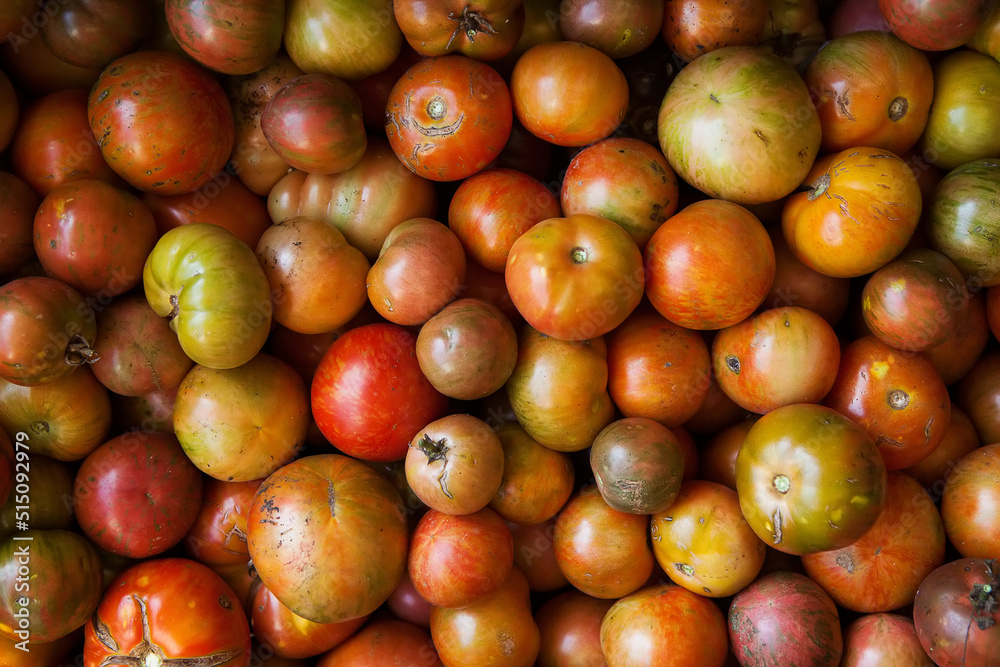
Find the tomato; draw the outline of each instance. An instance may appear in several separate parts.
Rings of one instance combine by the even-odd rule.
[[[588,213],[606,218],[622,226],[629,234],[640,249],[644,249],[656,229],[677,211],[679,190],[676,176],[661,152],[643,140],[624,137],[611,137],[581,150],[571,161],[564,176],[560,196],[563,213],[568,216],[580,213]]]
[[[311,400],[313,416],[321,432],[333,446],[346,454],[373,461],[392,461],[405,458],[411,440],[424,426],[443,416],[447,405],[447,398],[434,389],[421,372],[416,356],[414,336],[400,326],[386,323],[376,323],[350,329],[332,344],[321,361],[311,386]]]
[[[559,568],[573,586],[592,597],[611,599],[623,597],[639,589],[648,579],[653,570],[655,560],[648,542],[649,516],[622,512],[611,507],[602,497],[597,487],[589,485],[573,496],[556,517],[553,546]]]
[[[57,186],[69,181],[87,179],[99,179],[116,186],[124,183],[106,162],[91,129],[87,114],[87,92],[82,90],[66,89],[39,98],[24,110],[18,129],[9,147],[12,169],[43,197]]]
[[[198,364],[215,369],[231,369],[246,363],[258,353],[266,341],[270,327],[272,312],[268,281],[252,249],[226,229],[207,223],[192,223],[173,229],[162,235],[147,258],[143,274],[145,294],[150,305],[159,316],[168,318],[186,354]]]
[[[995,4],[987,5],[980,27],[966,45],[979,52],[996,58],[1000,55],[1000,5]]]
[[[438,667],[442,665],[430,635],[422,629],[402,620],[383,618],[371,622],[341,644],[320,657],[316,667],[411,667],[416,664],[422,667]]]
[[[58,57],[51,51],[43,39],[36,39],[35,25],[26,20],[22,25],[23,29],[17,33],[3,33],[9,39],[0,44],[0,56],[3,60],[4,70],[19,89],[35,97],[67,89],[76,89],[89,91],[101,73],[101,67],[92,67],[84,68],[69,64]],[[35,20],[45,20],[45,14],[37,11],[31,18]]]
[[[831,40],[851,33],[867,30],[879,31],[887,34],[891,32],[888,23],[879,9],[879,0],[844,0],[837,4],[830,16],[827,26]]]
[[[962,378],[957,388],[956,402],[967,414],[973,422],[982,444],[990,444],[1000,442],[1000,353],[994,350],[986,353],[980,358],[966,376]]]
[[[605,342],[602,337],[584,341],[565,341],[546,336],[525,324],[518,332],[518,358],[514,369],[506,384],[506,392],[517,420],[531,437],[544,446],[563,452],[580,451],[590,446],[597,435],[613,418],[614,406],[607,389],[608,373]]]
[[[972,558],[961,558],[940,566],[925,578],[917,592],[913,609],[913,617],[918,638],[925,652],[939,665],[988,665],[1000,652],[1000,573],[996,570],[997,561]]]
[[[316,218],[300,216],[274,224],[265,231],[256,247],[256,255],[270,286],[274,320],[292,330],[306,334],[319,334],[332,331],[348,324],[362,309],[367,302],[366,279],[371,266],[363,253],[348,243],[344,236],[336,227]]]
[[[856,541],[874,525],[884,507],[887,481],[886,466],[871,438],[860,426],[830,408],[812,404],[795,404],[778,408],[761,417],[750,429],[737,457],[736,466],[736,484],[743,513],[756,534],[767,544],[782,552],[798,555],[845,547]]]
[[[606,665],[600,642],[600,630],[603,618],[614,602],[590,597],[574,589],[569,589],[548,600],[538,608],[534,616],[540,632],[541,646],[537,663],[538,667],[557,667],[561,665]]]
[[[34,530],[21,532],[0,542],[0,590],[4,591],[0,609],[0,635],[23,643],[29,651],[34,644],[57,640],[80,628],[95,611],[101,598],[103,583],[99,556],[89,541],[77,533],[62,529]]]
[[[767,547],[757,536],[743,517],[736,491],[717,483],[701,480],[692,480],[681,486],[677,499],[666,509],[651,516],[650,531],[654,556],[671,581],[688,590],[707,597],[720,598],[736,594],[755,579],[763,566]]]
[[[33,452],[28,460],[23,453],[18,457],[12,447],[10,451],[10,493],[0,509],[0,538],[4,539],[18,532],[18,518],[24,520],[24,512],[28,511],[31,529],[64,529],[79,532],[72,502],[74,471],[70,464]],[[17,473],[24,473],[27,468],[31,493],[24,494],[25,487],[21,487],[21,493],[16,493]],[[30,439],[23,442],[30,447]],[[98,549],[99,556],[103,550]]]
[[[912,619],[898,614],[882,613],[874,613],[859,617],[846,626],[843,632],[844,649],[841,667],[933,667],[934,663],[920,645]]]
[[[879,0],[879,8],[889,27],[896,35],[915,47],[929,51],[944,51],[958,47],[970,40],[977,31],[984,17],[984,11],[989,4],[986,0],[972,0],[968,2],[956,3],[945,0]]]
[[[948,538],[963,558],[1000,558],[1000,522],[997,518],[997,509],[1000,505],[1000,486],[996,483],[1000,475],[1000,443],[984,446],[968,453],[960,459],[947,479],[941,500],[941,515]]]
[[[949,257],[969,280],[970,285],[989,286],[1000,284],[1000,254],[997,250],[996,240],[1000,234],[1000,207],[995,199],[987,194],[1000,184],[1000,160],[984,159],[966,163],[950,171],[937,185],[927,217],[927,230],[931,246]]]
[[[817,108],[823,130],[822,149],[826,152],[837,152],[860,146],[876,147],[900,155],[913,147],[921,136],[927,123],[934,88],[931,67],[925,54],[894,36],[871,31],[850,33],[832,41],[819,51],[805,72],[804,80],[817,99]]]
[[[492,61],[502,58],[512,50],[519,39],[524,26],[525,11],[521,0],[488,0],[472,5],[463,1],[447,0],[415,0],[409,1],[393,0],[394,15],[407,42],[420,55],[432,57],[458,53],[483,61]]]
[[[159,558],[136,563],[108,585],[98,607],[86,625],[83,655],[85,667],[96,667],[129,656],[144,665],[180,658],[236,667],[249,667],[251,659],[251,639],[248,621],[231,588],[217,575],[204,565],[184,558]]]
[[[174,431],[188,458],[205,474],[224,481],[246,481],[264,478],[295,457],[305,440],[309,416],[308,391],[300,376],[287,364],[265,353],[259,353],[252,360],[236,368],[219,370],[196,364],[179,385],[173,413]],[[208,422],[213,428],[204,428]]]
[[[933,365],[923,357],[894,349],[872,336],[866,336],[851,343],[844,349],[837,378],[824,403],[852,420],[865,430],[877,446],[887,468],[895,471],[912,465],[930,453],[941,441],[948,426],[951,403],[947,389]]]
[[[135,195],[102,181],[89,179],[69,182],[56,187],[45,196],[36,214],[34,224],[34,242],[36,254],[47,274],[62,281],[86,295],[109,298],[129,291],[141,281],[144,262],[158,239],[156,226],[149,208]]]
[[[178,387],[167,389],[155,390],[137,397],[128,397],[111,393],[111,401],[114,426],[122,431],[131,430],[157,431],[170,434],[174,433],[172,422],[172,413]]]
[[[827,18],[820,16],[820,3],[815,0],[767,0],[768,16],[760,43],[794,67],[798,67],[812,57],[824,44],[827,38],[824,22]]]
[[[795,306],[809,309],[819,314],[833,326],[838,324],[847,310],[850,296],[850,280],[846,278],[835,278],[818,272],[809,267],[795,256],[784,237],[780,225],[768,226],[768,232],[775,252],[775,275],[768,293],[763,302],[763,306],[773,308],[784,306]]]
[[[88,113],[91,127],[105,159],[114,171],[136,188],[170,194],[189,192],[203,185],[224,167],[233,146],[234,124],[231,107],[220,84],[203,68],[172,53],[152,51],[136,51],[113,61],[103,72],[91,91],[88,101]]]
[[[660,146],[677,175],[706,194],[742,205],[770,202],[786,196],[801,184],[812,166],[820,146],[821,124],[803,80],[794,69],[775,55],[753,47],[735,46],[718,49],[684,67],[669,86],[658,115],[658,134]]]
[[[614,59],[623,58],[638,54],[654,43],[663,22],[663,4],[657,0],[629,0],[625,2],[610,2],[606,0],[568,0],[559,4],[559,21],[563,36],[568,40],[580,42],[597,49]]]
[[[388,321],[404,326],[422,324],[457,297],[466,277],[466,257],[459,238],[446,226],[430,218],[415,218],[397,225],[387,235],[378,257],[367,274],[367,294],[369,300],[379,314]]]
[[[624,74],[610,57],[598,50],[579,42],[561,40],[534,45],[518,58],[510,77],[510,84],[514,113],[518,121],[532,134],[558,146],[585,146],[610,136],[623,121],[629,100],[629,89]]]
[[[368,620],[367,615],[345,621],[329,623],[314,623],[296,615],[278,600],[265,586],[261,585],[257,589],[252,601],[252,608],[250,616],[251,626],[257,641],[269,647],[276,656],[288,658],[306,658],[317,655],[338,646],[349,637]]]
[[[283,51],[268,64],[253,74],[228,76],[224,87],[233,110],[234,122],[234,145],[230,157],[229,166],[247,188],[257,196],[266,196],[274,185],[288,172],[289,166],[274,150],[264,137],[260,123],[262,113],[269,101],[277,91],[289,81],[304,73]]]
[[[96,449],[84,460],[77,473],[73,496],[74,510],[82,531],[95,544],[110,552],[131,558],[146,558],[160,554],[178,544],[196,520],[202,497],[202,476],[198,469],[188,460],[176,439],[168,435],[157,433],[129,433],[112,439]]]
[[[1000,139],[991,131],[993,121],[1000,108],[1000,63],[995,59],[972,50],[961,50],[942,56],[934,65],[934,96],[932,107],[920,146],[930,162],[945,170],[952,170],[970,161],[993,157],[1000,153]],[[970,7],[979,3],[956,3],[956,6]]]
[[[33,642],[29,644],[30,651],[24,651],[17,647],[19,639],[12,640],[0,635],[0,653],[7,662],[7,667],[36,667],[40,664],[62,664],[69,660],[72,652],[78,649],[83,632],[81,628],[76,631],[72,632],[57,640],[43,643]]]
[[[675,667],[721,667],[726,661],[727,650],[725,618],[717,606],[710,600],[678,586],[659,584],[641,589],[616,601],[608,611],[601,624],[600,636],[603,653],[610,667],[621,667],[644,663]]]
[[[990,340],[990,330],[987,318],[985,297],[982,291],[974,293],[970,290],[966,292],[967,304],[963,312],[959,314],[955,329],[950,337],[939,345],[922,352],[938,371],[946,385],[953,385],[964,377],[972,368],[981,356]]]
[[[748,432],[761,415],[754,414],[744,419],[722,429],[710,437],[700,448],[701,464],[699,471],[699,479],[718,483],[736,491],[736,479],[735,475],[736,459]]]
[[[194,559],[211,567],[226,566],[246,566],[249,561],[246,533],[247,529],[247,517],[253,497],[262,480],[252,480],[244,482],[225,482],[206,476],[203,481],[203,499],[197,515],[183,542],[186,551]]]
[[[429,629],[429,616],[432,605],[421,597],[414,586],[408,574],[404,572],[397,586],[386,602],[389,609],[396,618],[424,629]]]
[[[448,514],[459,515],[476,513],[490,503],[499,488],[504,470],[503,465],[504,454],[500,439],[491,427],[481,419],[467,414],[450,414],[427,424],[412,438],[405,456],[405,477],[412,491],[429,507]]]
[[[504,168],[490,168],[468,177],[461,182],[450,201],[448,211],[448,225],[462,243],[468,257],[490,271],[504,272],[510,249],[518,237],[542,220],[561,216],[559,200],[538,180],[521,171]]]
[[[293,171],[276,183],[268,195],[268,209],[273,221],[277,222],[301,215],[320,218],[336,226],[343,233],[349,244],[361,250],[371,262],[376,259],[389,231],[406,220],[419,217],[431,217],[436,213],[437,194],[432,182],[413,173],[399,161],[386,141],[372,137],[360,162],[353,168],[338,174],[324,175]]]
[[[5,240],[0,246],[0,276],[13,272],[35,257],[33,242],[33,219],[39,203],[39,199],[26,182],[17,176],[7,171],[0,171],[0,234]]]
[[[294,63],[305,72],[321,72],[346,80],[357,80],[381,71],[390,65],[399,54],[403,41],[402,34],[393,14],[391,0],[286,0],[283,46]]]
[[[645,279],[642,254],[629,234],[620,226],[604,218],[588,214],[577,214],[562,218],[551,218],[535,225],[515,241],[508,256],[505,272],[505,280],[512,301],[528,323],[541,333],[562,340],[584,340],[601,336],[617,327],[637,306],[642,298]]]
[[[819,667],[838,667],[843,651],[843,638],[837,606],[819,585],[804,575],[788,571],[779,571],[762,576],[738,593],[732,601],[728,612],[729,638],[735,654],[742,664],[752,664],[771,667],[793,664],[807,664]]]
[[[935,500],[940,500],[945,488],[945,482],[959,461],[967,454],[978,448],[981,444],[975,426],[963,410],[953,404],[948,427],[942,440],[932,452],[916,463],[902,470],[922,484]]]
[[[693,61],[701,55],[727,46],[756,46],[763,38],[768,15],[768,5],[766,0],[742,0],[731,7],[725,0],[666,0],[661,32],[668,47],[685,61]]]
[[[647,275],[646,292],[651,303],[661,315],[675,324],[692,329],[720,329],[742,321],[761,305],[771,285],[775,271],[775,254],[768,234],[756,216],[741,205],[721,200],[705,200],[689,205],[663,223],[653,235],[643,253]]]
[[[554,517],[573,494],[576,475],[571,458],[566,454],[541,445],[531,438],[517,422],[510,422],[496,427],[496,433],[500,440],[504,453],[503,474],[499,487],[488,505],[506,521],[522,525],[537,525]]]
[[[599,492],[607,504],[615,510],[632,514],[649,515],[664,511],[674,502],[680,490],[684,471],[684,455],[676,436],[662,424],[646,418],[632,417],[615,421],[605,427],[596,437],[590,449],[590,464]]]
[[[316,623],[344,621],[370,614],[390,596],[406,566],[407,540],[406,520],[400,495],[388,480],[360,461],[337,454],[322,454],[300,458],[284,466],[266,479],[256,493],[248,515],[248,545],[252,561],[262,581],[279,600],[296,614]],[[379,534],[379,540],[368,539],[374,532]]]
[[[265,138],[278,155],[293,168],[313,173],[329,174],[345,171],[358,164],[368,145],[362,118],[361,101],[355,90],[339,78],[319,73],[311,73],[297,77],[287,82],[270,98],[260,117],[260,126]]]
[[[135,50],[140,46],[152,23],[152,9],[144,3],[127,0],[64,0],[41,28],[42,38],[55,55],[68,63],[81,67],[104,67],[112,61]]]
[[[884,509],[872,528],[851,545],[839,549],[803,555],[802,562],[807,575],[822,586],[838,605],[844,608],[865,613],[886,612],[911,604],[921,581],[945,561],[945,529],[940,515],[932,500],[919,482],[902,472],[892,471],[889,475]]]
[[[465,665],[504,665],[508,667],[528,667],[534,664],[540,648],[539,630],[532,615],[527,583],[523,574],[516,568],[512,568],[508,576],[496,591],[464,609],[432,608],[430,633],[443,665],[450,667]]]
[[[790,196],[785,202],[782,213],[782,227],[785,238],[795,255],[814,270],[835,277],[856,277],[875,271],[899,255],[913,237],[922,209],[922,197],[915,175],[908,165],[891,152],[859,146],[819,159],[804,180],[808,190]]]
[[[514,564],[525,576],[532,592],[552,592],[569,586],[569,582],[560,569],[554,547],[554,540],[556,517],[534,525],[507,524],[514,539]]]
[[[430,383],[444,395],[461,400],[481,399],[501,389],[515,367],[517,355],[517,334],[509,319],[498,307],[483,299],[463,298],[448,303],[421,326],[416,343],[416,354],[421,370]]]
[[[719,332],[712,343],[712,367],[719,385],[738,405],[752,412],[765,413],[782,406],[797,403],[818,403],[827,395],[836,380],[841,357],[839,339],[830,324],[820,315],[801,307],[787,306],[767,310]]]
[[[17,94],[8,76],[0,71],[0,90],[3,94],[0,98],[4,101],[0,107],[0,151],[6,150],[17,129],[20,115]]]
[[[166,20],[174,37],[189,56],[206,67],[230,75],[250,74],[263,68],[273,60],[279,51],[284,24],[285,0],[228,1],[207,3],[196,0],[166,0],[165,6]]]

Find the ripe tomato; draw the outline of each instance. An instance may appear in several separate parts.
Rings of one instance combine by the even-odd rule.
[[[618,326],[637,306],[642,298],[645,279],[642,255],[634,241],[622,227],[607,219],[588,214],[577,214],[562,218],[552,218],[538,223],[525,232],[511,247],[505,270],[505,280],[511,300],[530,325],[543,334],[562,340],[584,340],[601,336]]]
[[[226,482],[205,476],[202,503],[194,522],[183,541],[184,547],[193,559],[210,566],[246,566],[249,561],[249,553],[247,545],[247,517],[253,497],[262,480],[252,480],[244,482]]]
[[[488,0],[472,5],[462,0],[393,0],[394,16],[408,43],[419,54],[430,57],[441,56],[456,52],[483,61],[493,61],[504,57],[514,48],[521,36],[525,19],[525,10],[521,0]]]
[[[39,9],[48,19],[41,28],[42,39],[56,56],[70,64],[82,67],[103,67],[118,57],[128,54],[141,46],[151,27],[153,7],[128,0],[85,0],[76,2],[67,2],[54,11],[49,8]]]
[[[500,485],[488,506],[506,521],[527,526],[540,524],[554,517],[565,504],[574,491],[575,471],[572,460],[567,454],[542,446],[529,436],[517,422],[508,422],[495,429],[504,452],[503,473]]]
[[[955,3],[944,0],[932,0],[920,2],[914,2],[906,0],[879,0],[879,8],[891,31],[911,45],[927,51],[943,51],[955,48],[970,40],[977,31],[982,22],[989,3],[984,0],[970,0],[969,2]]]
[[[724,0],[666,0],[661,32],[669,48],[686,61],[691,61],[703,54],[726,46],[756,46],[761,42],[767,21],[769,8],[767,0],[742,0],[733,6]]]
[[[525,576],[532,592],[552,592],[569,586],[569,582],[560,569],[554,547],[554,540],[556,517],[534,525],[508,524],[514,539],[514,564]]]
[[[844,649],[841,667],[934,667],[934,663],[921,647],[912,619],[898,614],[884,613],[875,613],[858,617],[846,627],[843,634]]]
[[[315,667],[339,667],[343,665],[350,665],[356,667],[411,667],[416,664],[422,667],[441,667],[442,663],[430,635],[422,629],[410,623],[390,618],[381,618],[368,624],[341,644],[320,657]]]
[[[325,353],[316,371],[311,387],[312,412],[318,428],[329,442],[346,454],[369,461],[393,461],[403,459],[412,438],[426,425],[444,415],[448,399],[430,384],[421,371],[416,356],[414,335],[396,324],[375,323],[350,329],[334,342]]]
[[[425,59],[412,66],[396,83],[387,102],[385,127],[389,142],[397,157],[415,174],[434,181],[457,181],[480,171],[497,157],[509,138],[513,119],[510,90],[498,72],[487,64],[462,55],[452,55]]]
[[[654,43],[663,21],[663,3],[658,0],[627,0],[623,2],[609,2],[605,0],[575,0],[559,3],[559,26],[565,39],[586,44],[599,50],[614,59],[625,58],[643,52]]]
[[[368,620],[368,615],[344,621],[328,623],[315,623],[296,615],[276,598],[265,585],[259,585],[250,603],[251,609],[250,619],[255,638],[260,643],[270,647],[274,655],[285,658],[300,659],[314,656],[336,647],[351,635]]]
[[[957,403],[967,414],[973,422],[982,444],[991,444],[1000,442],[1000,353],[994,350],[986,353],[980,358],[966,376],[962,378],[957,388]]]
[[[769,236],[756,216],[742,206],[725,200],[705,200],[691,204],[664,222],[653,235],[644,251],[645,268],[648,274],[646,292],[651,303],[662,316],[678,325],[693,329],[720,329],[740,322],[760,306],[771,285],[775,271],[775,255]]]
[[[829,408],[813,404],[794,404],[775,409],[762,417],[751,427],[736,459],[736,481],[741,507],[750,526],[764,542],[782,552],[798,555],[845,547],[856,541],[874,525],[884,507],[887,481],[886,467],[873,441],[862,428],[846,417]]]
[[[24,180],[9,172],[0,171],[0,234],[5,240],[0,246],[0,275],[9,275],[36,257],[33,246],[33,219],[39,203],[39,198]]]
[[[571,588],[549,599],[539,607],[535,614],[540,633],[541,645],[537,663],[538,667],[557,667],[565,665],[605,664],[600,642],[600,631],[603,618],[614,602],[591,597],[575,589]]]
[[[870,530],[852,544],[839,549],[803,555],[802,561],[806,574],[824,588],[837,604],[844,608],[864,613],[887,612],[910,605],[922,580],[944,562],[946,545],[944,524],[934,502],[919,482],[899,471],[891,471],[888,476],[886,499],[883,511]]]
[[[285,0],[247,0],[206,3],[196,0],[166,0],[165,7],[166,20],[172,34],[182,49],[196,61],[210,69],[230,75],[251,74],[268,65],[279,52],[284,24]]]
[[[941,515],[949,541],[962,556],[968,558],[989,558],[1000,559],[1000,521],[997,510],[1000,505],[1000,486],[996,483],[1000,475],[1000,443],[985,446],[968,453],[959,460],[946,481],[941,501]]]
[[[200,660],[204,663],[240,667],[249,667],[252,658],[250,628],[247,618],[232,589],[208,567],[184,558],[158,558],[140,562],[125,571],[107,587],[96,610],[86,624],[83,657],[85,667],[111,664],[128,656],[146,665],[177,659]]]

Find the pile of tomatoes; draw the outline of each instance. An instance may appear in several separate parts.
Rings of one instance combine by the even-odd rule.
[[[7,0],[0,13],[0,666],[667,665],[1000,665],[1000,3],[980,0],[317,0]]]

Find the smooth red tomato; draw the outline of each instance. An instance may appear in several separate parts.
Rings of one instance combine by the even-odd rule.
[[[614,59],[626,58],[643,52],[655,42],[663,19],[663,3],[658,0],[626,0],[622,2],[613,2],[606,0],[569,0],[559,3],[559,26],[565,39],[583,43],[596,48]]]
[[[270,647],[274,655],[286,658],[306,658],[320,654],[341,644],[368,620],[368,615],[344,621],[327,623],[314,623],[295,614],[278,600],[265,585],[260,585],[250,602],[251,610],[250,619],[255,638],[260,643]]]
[[[879,9],[890,30],[909,44],[926,51],[944,51],[961,46],[974,36],[985,17],[985,11],[989,4],[986,0],[971,0],[967,2],[951,2],[947,0],[878,0]]]
[[[743,0],[732,5],[725,0],[666,0],[661,31],[664,39],[671,50],[686,61],[691,61],[703,54],[725,46],[756,46],[763,39],[769,6],[767,0]]]
[[[994,350],[986,353],[980,358],[969,372],[959,383],[957,389],[957,403],[967,414],[974,424],[983,444],[991,444],[1000,442],[1000,353]]]
[[[461,0],[393,0],[394,15],[406,40],[415,51],[424,56],[440,56],[457,52],[478,60],[491,61],[502,58],[514,48],[521,36],[525,21],[525,10],[521,0],[487,0],[473,5]]]
[[[82,67],[103,67],[118,57],[128,54],[141,46],[151,28],[153,7],[145,3],[128,0],[79,0],[63,2],[56,11],[49,7],[40,8],[38,13],[43,13],[48,20],[41,27],[42,38],[55,55],[70,64]]]
[[[973,450],[961,458],[948,477],[941,500],[941,515],[949,541],[962,556],[968,558],[1000,558],[1000,455],[1000,442]]]
[[[398,325],[377,322],[349,330],[331,345],[318,366],[311,388],[313,417],[322,434],[340,451],[365,460],[392,461],[404,458],[410,442],[420,429],[444,414],[448,399],[430,384],[420,369],[415,350],[415,336]]]
[[[861,616],[850,623],[843,631],[844,650],[841,667],[934,667],[934,662],[924,651],[918,639],[912,618],[892,613],[875,613]]]
[[[615,601],[594,598],[571,588],[549,599],[536,610],[535,619],[540,631],[541,645],[537,663],[538,667],[551,667],[599,665],[606,664],[600,642],[600,631],[603,619]]]
[[[415,667],[438,667],[442,664],[430,635],[422,629],[408,622],[387,618],[372,621],[338,646],[321,656],[316,664],[319,667]]]
[[[246,566],[250,560],[247,544],[247,518],[253,497],[262,480],[251,480],[244,482],[225,482],[207,476],[204,480],[202,505],[194,522],[183,541],[186,551],[193,559],[210,566]]]

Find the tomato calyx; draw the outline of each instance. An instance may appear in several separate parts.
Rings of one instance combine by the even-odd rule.
[[[461,14],[456,15],[454,12],[449,12],[448,19],[457,22],[458,24],[449,39],[446,45],[446,49],[450,49],[455,39],[459,34],[464,32],[470,42],[475,42],[475,37],[479,32],[483,32],[490,36],[495,36],[498,34],[487,19],[477,12],[470,10],[470,6],[466,5],[463,9]]]
[[[991,580],[986,583],[975,583],[969,596],[973,610],[973,618],[979,630],[983,631],[995,625],[994,615],[1000,612],[1000,572],[994,570],[995,560],[990,559],[985,562],[987,574]]]
[[[98,361],[101,357],[96,351],[92,349],[91,344],[81,334],[77,333],[70,340],[66,348],[64,358],[66,363],[72,366],[77,366]]]
[[[142,641],[131,650],[128,655],[109,655],[100,663],[100,667],[120,666],[127,667],[215,667],[225,664],[242,653],[242,649],[236,649],[205,656],[173,658],[167,658],[162,648],[152,642],[146,601],[133,593],[132,597],[139,607],[140,617],[142,625]],[[117,652],[120,648],[106,624],[104,624],[95,609],[92,619],[93,627],[99,641],[110,650]],[[219,600],[224,606],[231,603],[223,598]]]
[[[818,178],[814,185],[807,188],[807,200],[812,201],[824,195],[830,187],[832,180],[829,174],[825,173]]]
[[[425,433],[423,437],[418,440],[416,444],[416,448],[427,456],[427,463],[430,464],[439,461],[444,461],[444,465],[442,471],[438,476],[437,480],[443,494],[449,499],[454,499],[448,488],[447,481],[448,474],[447,459],[447,454],[450,449],[446,444],[447,438],[443,437],[439,440],[434,440],[429,434]]]

